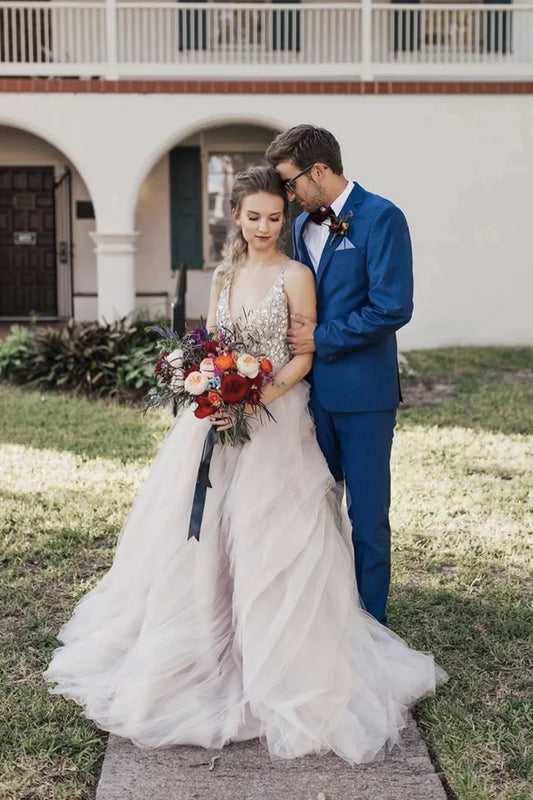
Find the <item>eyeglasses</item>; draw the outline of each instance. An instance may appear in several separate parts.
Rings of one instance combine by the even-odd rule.
[[[308,172],[314,165],[314,163],[304,169],[296,175],[294,177],[283,180],[282,182],[285,189],[288,192],[294,193],[295,189],[295,184],[298,178],[302,176]]]

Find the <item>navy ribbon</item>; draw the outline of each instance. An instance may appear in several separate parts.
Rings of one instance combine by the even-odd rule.
[[[199,467],[197,477],[189,526],[188,539],[194,538],[199,541],[207,490],[212,487],[209,477],[209,470],[214,447],[216,440],[217,432],[216,428],[211,427],[206,437]]]

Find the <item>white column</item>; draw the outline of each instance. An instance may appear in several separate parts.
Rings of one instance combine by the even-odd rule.
[[[372,0],[362,0],[361,5],[361,79],[364,81],[370,81],[374,79],[373,65],[372,60],[372,29],[373,23],[372,4]]]
[[[106,45],[106,69],[105,78],[108,80],[114,80],[118,79],[117,35],[117,11],[116,0],[106,0],[105,11]]]
[[[113,233],[92,232],[91,236],[96,245],[95,249],[97,260],[97,284],[98,318],[100,322],[111,322],[128,315],[135,309],[135,264],[136,242],[139,232]]]
[[[523,75],[529,77],[533,72],[533,6],[530,0],[513,0],[513,4],[519,6],[529,6],[529,11],[518,12],[512,16],[512,25],[510,37],[512,43],[511,50],[514,61],[527,65],[524,69]]]

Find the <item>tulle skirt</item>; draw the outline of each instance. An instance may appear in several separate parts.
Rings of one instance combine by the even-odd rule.
[[[214,748],[229,742],[260,737],[273,757],[291,758],[314,752],[333,751],[352,764],[368,761],[398,741],[409,708],[446,678],[431,656],[414,650],[361,609],[356,589],[349,521],[338,501],[333,480],[317,443],[307,407],[308,389],[303,381],[270,406],[276,422],[255,423],[251,441],[236,447],[215,445],[199,542],[187,537],[195,483],[209,422],[196,419],[191,410],[183,411],[170,429],[121,534],[112,567],[96,587],[80,601],[59,636],[61,643],[44,677],[56,686],[52,691],[75,699],[98,726],[147,748],[186,744]]]

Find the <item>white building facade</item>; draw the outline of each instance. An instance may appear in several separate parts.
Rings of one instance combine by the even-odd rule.
[[[205,314],[210,281],[228,225],[227,198],[233,174],[250,163],[261,163],[266,146],[278,132],[305,121],[329,128],[341,142],[346,176],[395,201],[405,212],[411,227],[415,258],[415,317],[400,336],[403,349],[460,345],[533,345],[531,225],[533,169],[533,4],[452,5],[344,3],[189,3],[52,2],[44,15],[44,3],[6,2],[0,10],[0,217],[0,319],[14,320],[36,315],[42,319],[113,320],[140,308],[168,315],[180,262],[188,263],[187,315],[193,319]]]

